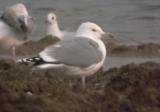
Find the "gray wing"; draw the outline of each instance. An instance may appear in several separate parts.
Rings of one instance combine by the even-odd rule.
[[[102,58],[102,54],[100,50],[97,48],[99,47],[97,43],[90,39],[81,37],[74,37],[69,39],[63,40],[54,45],[50,46],[42,52],[51,57],[52,57],[57,60],[61,63],[63,63],[69,65],[84,67],[87,67],[93,64],[100,62]]]

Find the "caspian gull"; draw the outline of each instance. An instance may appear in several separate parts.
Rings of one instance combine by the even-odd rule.
[[[18,60],[18,62],[28,63],[32,63],[34,67],[41,69],[53,68],[57,68],[62,67],[66,69],[66,74],[71,75],[76,75],[81,77],[83,87],[85,87],[85,79],[86,77],[95,73],[101,68],[105,60],[106,56],[106,49],[104,44],[101,39],[102,35],[103,35],[107,34],[101,29],[101,27],[94,23],[90,22],[85,22],[80,25],[76,33],[75,37],[70,37],[72,38],[62,40],[53,45],[50,46],[41,51],[38,56],[29,58],[26,58]]]

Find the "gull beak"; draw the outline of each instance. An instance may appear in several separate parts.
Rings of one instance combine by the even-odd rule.
[[[45,24],[49,24],[50,23],[49,20],[45,20]]]
[[[44,20],[45,24],[51,24],[51,20],[48,18],[47,18]]]
[[[29,19],[33,21],[35,21],[35,18],[31,17],[33,16],[28,16],[28,20]]]
[[[104,34],[103,35],[108,37],[112,39],[116,39],[114,38],[116,37],[114,33],[108,32],[104,32]]]
[[[19,25],[19,27],[21,31],[26,32],[28,29],[28,18],[23,16],[22,16],[18,19]]]
[[[33,18],[30,16],[26,16],[28,17],[20,17],[19,20],[20,26],[20,30],[24,32],[31,32],[32,30],[32,26]]]

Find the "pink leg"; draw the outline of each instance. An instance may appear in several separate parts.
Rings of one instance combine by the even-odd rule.
[[[13,46],[12,49],[12,57],[14,61],[16,61],[16,57],[15,46]]]
[[[81,78],[82,83],[82,87],[85,88],[86,84],[86,78],[87,77],[83,76]]]

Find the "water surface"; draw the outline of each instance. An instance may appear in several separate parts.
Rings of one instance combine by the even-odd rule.
[[[62,28],[67,30],[74,31],[76,30],[80,23],[87,21],[91,21],[95,22],[101,26],[102,26],[105,31],[108,31],[116,33],[118,38],[117,42],[121,44],[139,44],[143,43],[152,42],[160,43],[160,0],[1,0],[0,5],[0,11],[4,10],[5,7],[21,2],[26,4],[32,16],[36,19],[35,24],[36,25],[35,30],[33,33],[33,35],[32,39],[38,39],[43,37],[45,33],[44,20],[45,17],[47,13],[54,11],[58,16],[59,23]]]
[[[150,58],[136,57],[107,57],[103,67],[104,70],[107,70],[114,67],[118,67],[128,64],[132,63],[137,64],[143,63],[146,62],[153,62],[160,63],[160,58]]]

